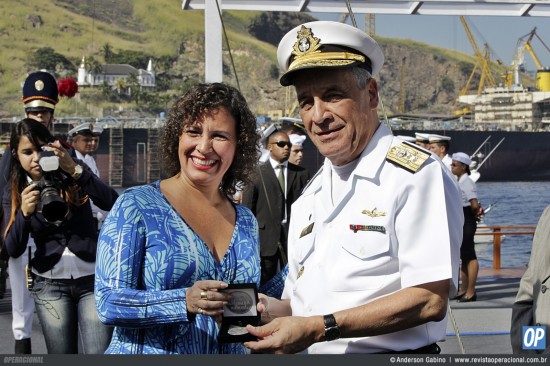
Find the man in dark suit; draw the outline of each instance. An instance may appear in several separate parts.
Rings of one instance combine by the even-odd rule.
[[[277,273],[278,268],[282,268],[286,263],[286,251],[287,235],[292,203],[298,198],[309,179],[309,173],[303,168],[288,162],[291,145],[288,135],[284,132],[276,131],[267,138],[267,148],[270,153],[269,159],[263,164],[259,166],[254,184],[245,188],[242,203],[252,211],[258,221],[260,238],[261,274],[261,284],[265,283]]]

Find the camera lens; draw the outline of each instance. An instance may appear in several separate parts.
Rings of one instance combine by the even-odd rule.
[[[68,210],[68,206],[64,200],[60,197],[56,189],[52,187],[47,187],[42,190],[41,194],[42,214],[48,222],[55,222],[63,220],[67,214]]]

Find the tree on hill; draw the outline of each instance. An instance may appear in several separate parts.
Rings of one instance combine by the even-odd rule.
[[[61,76],[68,76],[75,73],[76,69],[75,65],[64,56],[58,53],[51,47],[43,47],[33,51],[28,60],[28,65],[30,68],[35,70],[44,69],[54,72]]]
[[[250,34],[258,39],[269,43],[276,46],[287,32],[293,28],[303,23],[317,20],[306,13],[292,12],[267,12],[265,13],[261,13],[251,21],[248,27],[248,30]]]

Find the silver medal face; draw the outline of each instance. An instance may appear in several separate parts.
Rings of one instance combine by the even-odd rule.
[[[243,291],[233,291],[231,301],[227,305],[228,309],[236,314],[244,314],[248,312],[253,307],[255,303],[253,299],[250,295]]]
[[[239,335],[248,334],[246,327],[238,326],[234,325],[230,325],[228,329],[228,334],[235,336]]]

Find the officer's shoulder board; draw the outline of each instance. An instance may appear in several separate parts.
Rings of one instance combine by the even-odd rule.
[[[416,145],[405,141],[404,141],[398,145],[392,147],[388,152],[386,156],[386,160],[397,166],[402,168],[414,174],[431,155]]]

